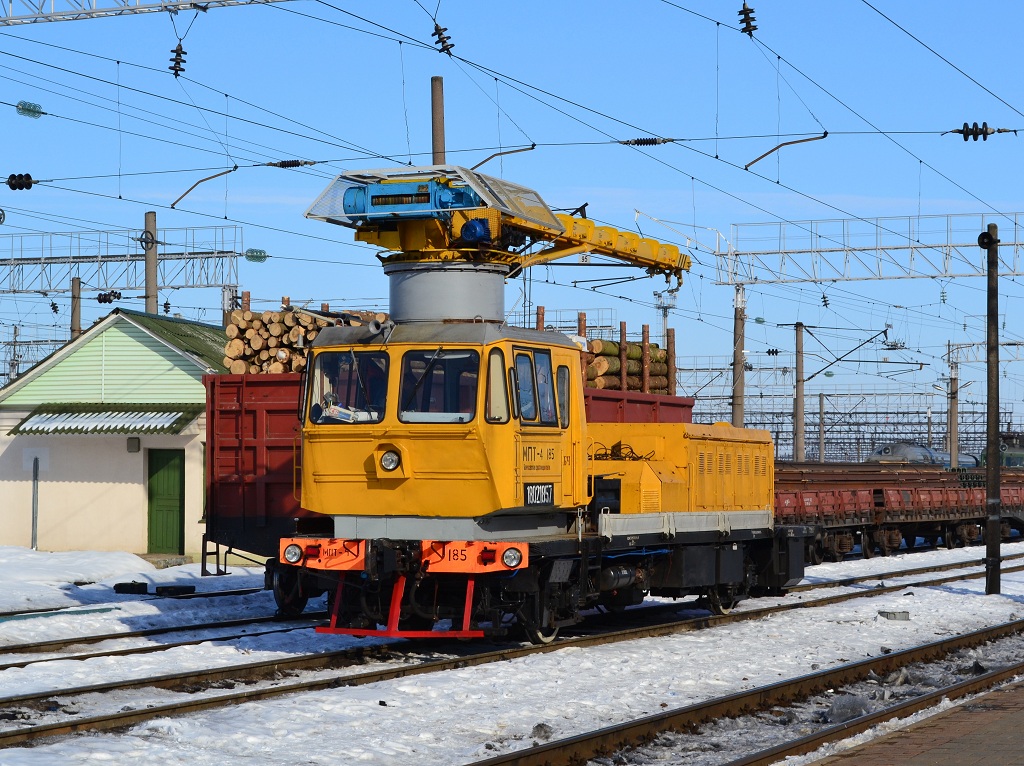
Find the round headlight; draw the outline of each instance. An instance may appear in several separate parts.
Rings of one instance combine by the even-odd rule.
[[[301,560],[303,552],[302,548],[296,544],[290,544],[285,548],[283,556],[287,562],[293,564],[297,563]]]
[[[381,455],[380,462],[381,467],[386,471],[392,471],[399,467],[400,461],[400,457],[399,453],[393,450],[389,450]]]
[[[507,548],[502,555],[502,561],[504,565],[510,568],[516,568],[521,564],[523,557],[521,551],[516,548]]]

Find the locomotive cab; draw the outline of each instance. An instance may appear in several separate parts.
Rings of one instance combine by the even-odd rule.
[[[474,597],[477,611],[493,601],[492,622],[517,611],[533,545],[539,540],[576,546],[574,526],[588,502],[579,347],[563,335],[483,323],[414,323],[377,327],[339,327],[323,330],[312,349],[302,404],[302,506],[333,522],[331,538],[290,537],[281,541],[282,564],[300,566],[289,575],[303,581],[283,583],[278,600],[283,611],[290,611],[289,593],[329,592],[338,625],[388,623],[392,607],[404,626],[431,627],[435,619],[451,619],[468,632]],[[523,574],[510,590],[507,580]],[[465,596],[449,591],[467,588]]]

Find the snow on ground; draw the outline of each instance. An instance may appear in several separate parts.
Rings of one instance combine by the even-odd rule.
[[[0,766],[52,764],[135,764],[142,759],[171,766],[279,765],[352,763],[393,764],[460,764],[530,745],[536,740],[568,737],[593,728],[800,675],[821,668],[1024,617],[1024,573],[1002,573],[1002,595],[984,596],[984,577],[933,588],[910,587],[888,596],[792,612],[708,630],[589,649],[568,648],[541,656],[360,687],[336,689],[244,705],[183,718],[153,720],[123,733],[62,738],[34,747],[0,750]],[[0,577],[7,587],[0,598],[0,610],[29,607],[77,604],[94,611],[0,621],[0,662],[4,644],[74,635],[122,631],[211,612],[238,617],[274,611],[269,595],[175,601],[113,595],[111,584],[133,579],[214,589],[247,588],[262,582],[258,570],[240,569],[236,575],[199,580],[195,565],[155,571],[139,558],[107,553],[47,554],[0,547]],[[314,645],[335,647],[372,640],[318,636],[309,630],[248,639],[241,645],[213,642],[129,660],[63,661],[34,668],[0,671],[0,695],[91,682],[136,673],[122,665],[145,666],[146,675],[167,663],[167,671],[257,658],[262,654],[304,652]],[[954,560],[979,560],[984,552],[978,548],[812,567],[809,580],[825,580]],[[881,610],[910,612],[909,621],[884,620]],[[1024,551],[1024,543],[1003,545],[1003,555]],[[766,599],[743,604],[751,609],[774,601]],[[100,604],[115,607],[110,611],[95,611]],[[877,581],[851,587],[872,588]],[[96,579],[93,585],[72,585]]]

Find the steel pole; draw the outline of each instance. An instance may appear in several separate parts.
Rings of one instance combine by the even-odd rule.
[[[33,457],[32,480],[32,496],[31,539],[31,550],[38,550],[37,540],[38,536],[38,499],[39,477],[39,456]]]
[[[73,277],[71,281],[71,337],[73,341],[82,334],[81,319],[81,279],[78,277]]]
[[[798,321],[795,325],[796,334],[795,347],[795,391],[793,411],[794,415],[793,430],[793,462],[805,462],[804,408],[804,375],[803,352],[803,324]]]
[[[819,393],[819,431],[818,435],[819,449],[819,456],[818,463],[825,463],[825,397],[824,393]]]
[[[434,75],[431,79],[432,134],[432,160],[434,165],[446,165],[445,129],[443,83],[443,77]]]
[[[743,353],[745,326],[745,297],[743,285],[737,285],[735,290],[734,307],[734,340],[733,367],[732,406],[732,426],[739,428],[744,427],[745,368],[745,359]]]
[[[147,314],[158,314],[158,275],[156,215],[156,211],[147,211],[145,215],[145,230],[143,238],[143,246],[145,253],[145,308]]]
[[[987,516],[985,533],[986,545],[986,594],[1000,594],[1001,493],[1000,488],[999,414],[999,354],[998,331],[998,230],[997,224],[989,224],[986,232],[979,237],[979,244],[987,250],[987,424],[986,499]]]

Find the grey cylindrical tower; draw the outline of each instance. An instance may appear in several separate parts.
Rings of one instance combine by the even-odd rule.
[[[510,269],[507,265],[496,263],[440,262],[386,264],[383,269],[389,278],[390,308],[391,318],[397,322],[427,322],[450,320],[500,322],[504,320],[504,280]]]

